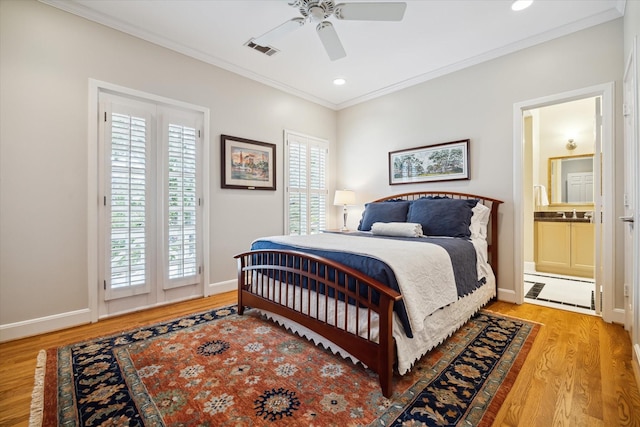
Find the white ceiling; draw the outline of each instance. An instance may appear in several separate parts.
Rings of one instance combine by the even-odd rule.
[[[347,21],[330,18],[347,53],[346,57],[336,61],[330,61],[312,25],[306,25],[272,44],[280,52],[270,57],[243,46],[250,38],[259,36],[286,21],[301,15],[284,0],[230,1],[212,0],[40,0],[43,2],[201,60],[334,109],[340,109],[403,88],[527,47],[623,16],[626,0],[536,0],[527,10],[515,12],[510,9],[511,0],[440,0],[408,1],[404,19],[400,22]],[[347,85],[337,87],[331,83],[335,77],[347,78]],[[362,0],[337,0],[344,3],[357,2]]]

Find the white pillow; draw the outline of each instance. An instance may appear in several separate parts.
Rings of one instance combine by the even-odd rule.
[[[371,227],[371,232],[375,235],[379,235],[401,237],[422,237],[423,235],[422,224],[402,222],[390,222],[386,223],[382,222],[375,222]]]
[[[491,209],[486,206],[479,202],[478,202],[472,210],[473,214],[471,218],[469,229],[471,234],[471,239],[482,239],[486,240],[487,236],[487,226],[490,216]]]

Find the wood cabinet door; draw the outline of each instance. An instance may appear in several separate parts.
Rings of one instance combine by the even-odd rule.
[[[571,232],[571,264],[572,268],[583,270],[592,274],[595,266],[594,229],[594,224],[590,223],[572,223]]]
[[[559,269],[564,270],[570,268],[571,258],[571,240],[570,223],[562,222],[553,222],[539,221],[534,224],[536,229],[535,236],[536,240],[535,245],[536,249],[535,253],[536,270],[543,271],[553,272]]]

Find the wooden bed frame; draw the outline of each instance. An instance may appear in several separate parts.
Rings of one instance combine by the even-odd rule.
[[[393,305],[402,298],[400,294],[361,272],[334,261],[297,251],[269,250],[255,250],[236,255],[238,266],[238,313],[242,315],[245,307],[265,310],[293,321],[320,335],[349,353],[378,374],[383,396],[390,397],[392,393],[392,379],[395,356],[395,347],[392,333]],[[491,209],[487,232],[489,263],[497,277],[498,261],[498,246],[497,229],[499,200],[471,194],[451,192],[433,192],[423,191],[395,195],[376,200],[378,202],[394,199],[413,200],[428,196],[438,196],[459,199],[475,199]],[[292,279],[306,283],[312,291],[318,286],[324,286],[324,292],[316,299],[309,298],[313,292],[305,292],[306,306],[287,303],[291,298],[301,298],[304,292],[299,286],[269,291],[273,278],[283,282]],[[337,315],[339,305],[348,300],[356,308],[367,314],[351,317]],[[378,316],[378,340],[371,332],[370,322],[374,315]],[[311,307],[320,315],[311,317]],[[280,293],[279,298],[272,298],[275,291]],[[337,273],[330,277],[329,272],[332,268]],[[374,298],[372,290],[380,296]],[[353,284],[345,288],[344,283]],[[326,311],[333,306],[333,311]]]

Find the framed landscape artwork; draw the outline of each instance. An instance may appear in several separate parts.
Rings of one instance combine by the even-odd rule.
[[[393,185],[437,181],[470,180],[469,167],[469,139],[457,141],[389,152],[389,184]]]
[[[221,169],[222,177],[221,184],[222,188],[258,190],[276,190],[276,145],[268,143],[225,135],[221,135],[221,141],[222,153],[221,157],[222,165]]]

